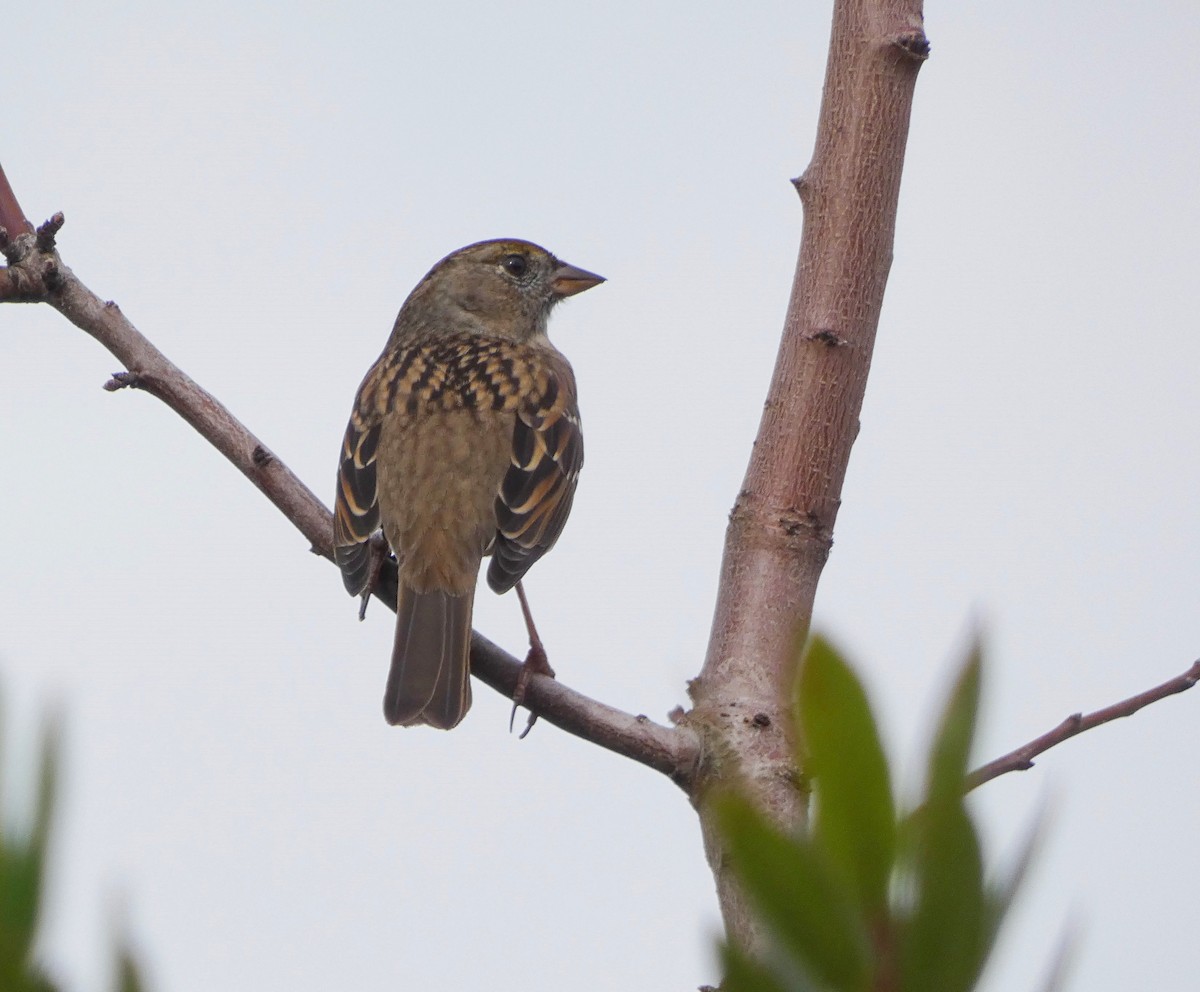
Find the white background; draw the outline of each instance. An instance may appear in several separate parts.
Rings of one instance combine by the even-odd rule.
[[[610,281],[559,309],[551,329],[579,376],[589,455],[571,524],[527,584],[559,676],[586,694],[662,720],[703,658],[725,525],[756,427],[790,284],[802,213],[790,184],[811,155],[828,36],[829,4],[631,3],[263,4],[21,4],[6,12],[2,163],[33,220],[63,209],[66,262],[220,399],[327,500],[351,397],[412,284],[444,253],[481,237],[526,236]],[[116,360],[47,307],[1,309],[0,659],[13,794],[24,787],[38,715],[55,703],[67,716],[67,769],[44,948],[53,969],[77,990],[103,989],[113,930],[129,930],[160,992],[440,989],[542,990],[687,989],[715,979],[716,899],[685,796],[658,775],[541,725],[522,743],[506,733],[507,704],[483,687],[468,721],[452,734],[388,729],[380,713],[392,617],[377,605],[361,626],[336,574],[265,500],[173,414],[145,393],[101,391]],[[918,82],[892,269],[868,391],[816,620],[861,666],[911,790],[928,722],[973,622],[987,630],[990,664],[981,761],[1043,732],[1073,710],[1099,707],[1181,672],[1200,651],[1200,342],[1196,314],[1200,10],[1194,3],[931,3],[926,24],[934,51]],[[1040,804],[1051,807],[1049,840],[996,961],[989,990],[1034,989],[1065,929],[1078,935],[1070,990],[1194,990],[1200,697],[1183,697],[1078,739],[981,792],[977,805],[994,857],[1003,860]],[[524,647],[517,602],[480,592],[476,625],[515,653]]]

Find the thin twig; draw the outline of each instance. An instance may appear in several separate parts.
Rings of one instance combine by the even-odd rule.
[[[967,778],[967,792],[1005,773],[1031,769],[1034,765],[1033,759],[1049,749],[1072,737],[1114,720],[1132,715],[1148,705],[1192,688],[1200,679],[1200,660],[1196,660],[1187,671],[1157,686],[1087,715],[1075,713],[1047,733],[973,771]]]
[[[664,774],[686,791],[690,791],[697,759],[697,743],[694,734],[685,727],[665,727],[642,715],[632,715],[580,694],[553,678],[535,674],[529,678],[522,705],[543,719],[576,736],[639,762]],[[473,635],[471,661],[472,673],[504,696],[512,699],[522,664],[476,631]]]
[[[221,403],[175,365],[130,323],[115,303],[100,300],[61,262],[52,239],[62,222],[59,214],[35,233],[26,233],[9,241],[6,251],[10,266],[0,270],[0,299],[44,300],[104,346],[124,365],[127,371],[114,373],[105,386],[110,392],[133,387],[156,396],[179,415],[241,471],[308,540],[314,553],[332,561],[332,514],[313,492]],[[552,678],[536,675],[530,677],[523,704],[532,712],[568,732],[660,771],[685,789],[689,788],[698,747],[696,735],[687,728],[666,726],[621,711],[580,694]],[[477,633],[472,640],[471,668],[474,675],[511,699],[522,666],[520,661]],[[376,597],[394,611],[396,599],[396,564],[385,561],[375,588]],[[5,286],[20,286],[20,295],[3,293]],[[0,214],[3,206],[5,185],[0,184]]]

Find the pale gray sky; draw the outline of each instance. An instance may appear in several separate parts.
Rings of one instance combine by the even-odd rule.
[[[571,524],[527,584],[544,636],[563,681],[610,703],[663,720],[704,654],[725,520],[745,468],[788,293],[802,214],[789,183],[810,156],[828,33],[829,4],[657,4],[273,4],[26,3],[5,13],[7,99],[0,160],[34,220],[64,209],[66,262],[235,412],[327,500],[351,397],[409,288],[446,251],[491,236],[526,236],[610,281],[558,310],[551,331],[578,371],[589,454]],[[452,734],[388,729],[380,713],[392,617],[377,607],[361,626],[337,576],[263,498],[155,399],[100,390],[116,361],[46,307],[0,309],[0,454],[12,475],[0,494],[0,680],[26,756],[35,713],[56,701],[69,717],[68,767],[45,951],[78,990],[100,990],[113,915],[125,915],[159,992],[429,988],[515,990],[685,989],[718,978],[709,952],[718,917],[694,817],[682,794],[650,772],[543,726],[518,744],[502,699],[482,689],[468,721]],[[1200,651],[1200,346],[1195,309],[1200,12],[1194,3],[931,3],[926,16],[934,53],[918,82],[891,279],[831,561],[817,601],[817,622],[859,662],[911,786],[930,713],[974,619],[987,626],[991,664],[981,759],[1183,670]],[[1200,865],[1194,757],[1200,744],[1200,698],[1182,697],[1063,746],[1029,772],[987,785],[977,804],[995,855],[1010,849],[1039,804],[1052,807],[1050,838],[996,962],[990,990],[1032,989],[1067,922],[1081,935],[1070,990],[1192,992]],[[516,600],[480,592],[476,625],[516,653],[524,644]]]

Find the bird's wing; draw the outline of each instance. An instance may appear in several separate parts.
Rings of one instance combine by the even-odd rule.
[[[338,474],[334,516],[334,560],[342,570],[345,587],[353,596],[367,592],[372,564],[372,551],[368,542],[380,525],[375,461],[380,432],[380,418],[370,416],[361,400],[360,390],[360,401],[351,417],[344,437]]]
[[[552,547],[561,532],[570,510],[583,458],[583,443],[573,377],[565,361],[543,370],[544,382],[518,406],[514,431],[511,464],[503,480],[495,505],[498,530],[488,571],[488,584],[499,594],[512,588],[536,561]]]

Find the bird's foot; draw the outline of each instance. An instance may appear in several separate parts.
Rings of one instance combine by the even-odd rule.
[[[527,655],[521,667],[513,694],[513,705],[510,717],[510,734],[513,728],[517,709],[523,704],[529,683],[533,675],[543,675],[551,678],[555,678],[555,673],[549,662],[544,648],[539,638],[532,641]],[[536,713],[531,712],[525,727],[517,739],[524,739],[537,721],[538,717]]]

